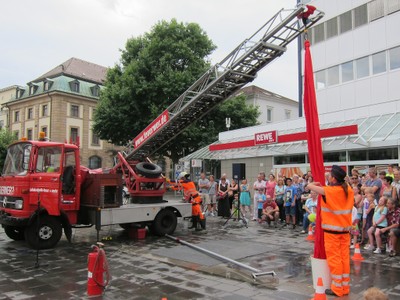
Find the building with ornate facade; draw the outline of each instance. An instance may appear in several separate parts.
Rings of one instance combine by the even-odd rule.
[[[36,139],[40,131],[45,132],[50,141],[79,143],[81,151],[81,164],[91,168],[112,167],[116,147],[106,141],[101,140],[92,130],[93,117],[104,81],[106,77],[107,68],[96,64],[75,58],[71,58],[43,75],[31,81],[24,87],[16,86],[8,101],[4,101],[2,105],[5,116],[5,125],[19,138]]]

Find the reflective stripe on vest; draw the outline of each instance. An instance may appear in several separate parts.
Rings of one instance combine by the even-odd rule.
[[[332,279],[342,280],[340,279],[342,279],[342,275],[337,275],[331,274]]]
[[[322,229],[324,229],[334,231],[342,232],[346,232],[351,230],[352,228],[352,226],[344,227],[332,225],[327,224],[323,224],[321,225]]]
[[[352,213],[352,210],[330,210],[330,209],[326,207],[322,207],[321,209],[322,211],[332,213],[336,215],[348,214]]]

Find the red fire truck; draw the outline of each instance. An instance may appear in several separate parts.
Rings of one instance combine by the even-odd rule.
[[[47,141],[42,138],[38,141],[20,141],[9,146],[0,182],[0,221],[8,237],[15,240],[26,240],[31,247],[41,249],[54,247],[62,237],[62,228],[69,240],[73,227],[88,226],[95,225],[97,230],[106,225],[119,224],[125,227],[135,225],[143,227],[147,226],[157,235],[172,234],[177,226],[177,217],[191,217],[191,205],[187,203],[167,201],[162,198],[166,190],[166,179],[162,176],[160,167],[150,162],[148,158],[178,134],[187,126],[200,118],[255,78],[258,71],[284,53],[287,45],[324,16],[323,12],[312,10],[312,14],[307,6],[300,5],[294,9],[280,11],[249,38],[244,41],[222,61],[211,68],[204,74],[141,133],[131,143],[132,149],[117,154],[117,163],[112,170],[92,170],[80,165],[78,146],[73,144],[52,142]],[[122,205],[122,196],[123,182],[128,189],[131,203]]]

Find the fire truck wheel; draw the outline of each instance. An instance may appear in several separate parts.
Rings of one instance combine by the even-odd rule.
[[[151,232],[156,235],[160,236],[164,236],[166,234],[173,234],[176,228],[177,224],[177,218],[175,214],[172,210],[167,209],[163,209],[158,213],[151,226],[150,227]]]
[[[7,236],[11,239],[16,240],[14,241],[24,240],[24,227],[20,227],[10,226],[4,225],[4,230]]]
[[[62,226],[60,221],[56,218],[51,216],[45,215],[40,215],[39,220],[39,225],[37,219],[34,220],[30,226],[25,229],[25,239],[32,248],[37,249],[49,249],[54,247],[59,241],[62,235]]]
[[[141,162],[136,165],[136,171],[141,175],[148,178],[157,178],[161,176],[162,171],[161,167],[155,164],[147,162]]]

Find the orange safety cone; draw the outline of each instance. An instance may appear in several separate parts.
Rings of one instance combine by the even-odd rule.
[[[354,260],[353,262],[354,268],[354,273],[355,275],[359,275],[360,274],[362,261],[358,260]]]
[[[355,246],[354,255],[350,258],[354,261],[360,261],[364,260],[364,259],[361,254],[359,245],[357,242]]]
[[[325,289],[324,289],[322,277],[318,277],[317,285],[316,290],[314,296],[315,297],[310,300],[327,300],[327,297],[325,293]]]
[[[307,241],[314,242],[315,240],[314,234],[313,233],[312,226],[310,223],[309,227],[308,234],[306,238]]]

